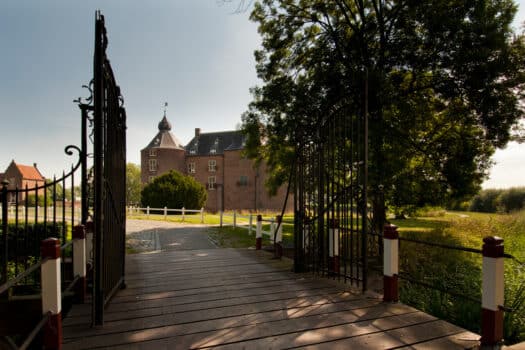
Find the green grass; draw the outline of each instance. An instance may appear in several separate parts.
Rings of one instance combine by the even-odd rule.
[[[472,302],[453,295],[455,293],[468,295],[477,300],[481,300],[481,255],[472,253],[449,250],[402,241],[400,241],[400,268],[403,273],[416,280],[425,282],[447,292],[436,291],[405,280],[400,284],[400,297],[403,302],[474,331],[479,332],[480,302]],[[392,220],[392,223],[399,227],[400,236],[457,246],[481,249],[483,236],[501,236],[504,240],[505,252],[511,254],[521,261],[525,259],[525,211],[512,214],[493,214],[462,212],[448,212],[441,216],[411,218],[404,220]],[[505,259],[505,305],[516,310],[510,313],[505,313],[505,341],[510,344],[525,340],[525,267],[511,259]]]

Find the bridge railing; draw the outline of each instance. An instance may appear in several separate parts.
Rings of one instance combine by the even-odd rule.
[[[505,288],[504,271],[505,259],[517,262],[523,269],[525,265],[513,256],[504,252],[503,238],[493,236],[483,238],[482,249],[452,245],[440,242],[429,242],[412,238],[400,237],[395,225],[386,225],[382,236],[384,247],[383,263],[384,285],[384,302],[397,302],[400,298],[398,282],[402,280],[461,299],[467,302],[475,303],[479,308],[479,313],[474,312],[473,318],[478,317],[477,323],[479,328],[474,330],[481,333],[481,346],[489,348],[500,346],[504,339],[504,319],[505,313],[511,313],[517,311],[505,305]],[[413,275],[403,269],[400,259],[400,243],[407,244],[415,244],[410,249],[418,249],[417,246],[425,246],[448,252],[471,253],[482,260],[479,272],[474,268],[467,266],[455,266],[456,269],[467,268],[470,275],[480,273],[478,285],[471,286],[470,293],[463,293],[441,287],[427,276],[426,280]],[[460,284],[465,282],[457,279],[456,283]],[[454,273],[452,269],[449,274],[454,277]],[[463,264],[459,260],[454,263]],[[420,266],[418,270],[426,270]],[[463,312],[469,310],[465,306]],[[454,269],[452,265],[446,268]]]
[[[48,332],[57,335],[57,326],[62,316],[62,305],[67,310],[74,301],[83,302],[85,297],[85,281],[90,253],[86,251],[86,235],[79,232],[75,224],[82,220],[75,206],[68,203],[75,203],[75,172],[80,166],[80,159],[76,166],[72,167],[70,172],[60,178],[44,184],[21,188],[10,186],[8,181],[3,181],[0,196],[1,207],[0,242],[0,336],[10,340],[11,345],[24,349],[30,346],[36,346],[33,341],[43,339],[44,345],[50,339],[55,337]],[[66,154],[72,154],[71,149],[75,149],[82,155],[81,150],[74,146],[66,147]],[[66,194],[66,184],[71,187],[70,195]],[[55,301],[45,300],[52,295]],[[49,277],[52,270],[57,276]],[[78,247],[81,239],[83,248]],[[37,337],[44,331],[44,337]],[[80,270],[79,263],[84,267]]]

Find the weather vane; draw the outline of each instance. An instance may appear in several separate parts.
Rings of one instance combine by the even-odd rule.
[[[164,104],[164,117],[166,117],[166,112],[168,104],[166,101]]]

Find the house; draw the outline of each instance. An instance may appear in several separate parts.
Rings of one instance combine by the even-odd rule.
[[[8,188],[12,190],[17,189],[31,189],[45,185],[45,179],[38,169],[36,162],[31,166],[27,165],[17,164],[13,159],[2,176],[3,180],[9,181]],[[21,191],[18,195],[18,201],[20,202],[25,199],[25,193]],[[41,195],[43,194],[43,189],[36,189],[30,193]],[[8,198],[8,202],[15,202],[15,194],[10,192],[10,198]]]
[[[242,153],[245,143],[245,137],[241,131],[224,131],[203,133],[200,128],[195,128],[195,134],[191,141],[185,146],[171,133],[171,126],[165,115],[158,125],[159,131],[153,139],[141,152],[141,179],[144,184],[152,181],[155,177],[172,170],[177,170],[183,174],[191,176],[205,187],[208,192],[208,198],[205,209],[214,212],[222,210],[281,211],[287,191],[284,187],[279,190],[276,196],[269,196],[264,186],[267,176],[265,163],[255,165],[254,161],[246,158]],[[287,211],[293,210],[293,199],[288,199]]]

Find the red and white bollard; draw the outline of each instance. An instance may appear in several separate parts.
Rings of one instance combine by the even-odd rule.
[[[482,314],[481,337],[481,344],[482,348],[493,348],[502,344],[503,338],[503,311],[501,307],[504,303],[504,246],[502,238],[489,236],[483,239],[484,243],[482,249],[483,258],[482,265]]]
[[[275,241],[274,245],[275,251],[275,255],[277,258],[281,258],[283,254],[282,239],[282,229],[283,231],[282,224],[282,216],[278,215],[277,217],[276,215],[277,231],[275,237]]]
[[[45,349],[62,349],[62,326],[61,303],[62,299],[61,294],[61,276],[60,241],[55,238],[49,238],[42,241],[41,246],[41,256],[43,262],[41,268],[42,309],[44,315],[50,312],[48,320],[43,329],[43,341]]]
[[[75,298],[76,302],[81,303],[85,302],[87,281],[86,280],[87,265],[86,252],[86,233],[85,229],[83,225],[78,225],[73,228],[73,276],[79,276],[75,286]]]
[[[386,302],[397,302],[399,299],[398,288],[399,254],[399,234],[395,225],[387,224],[384,228],[384,296],[383,300]]]
[[[329,223],[329,274],[338,274],[340,269],[339,252],[339,220],[335,219],[331,219]]]
[[[261,250],[262,246],[262,215],[257,215],[256,232],[256,250]]]

